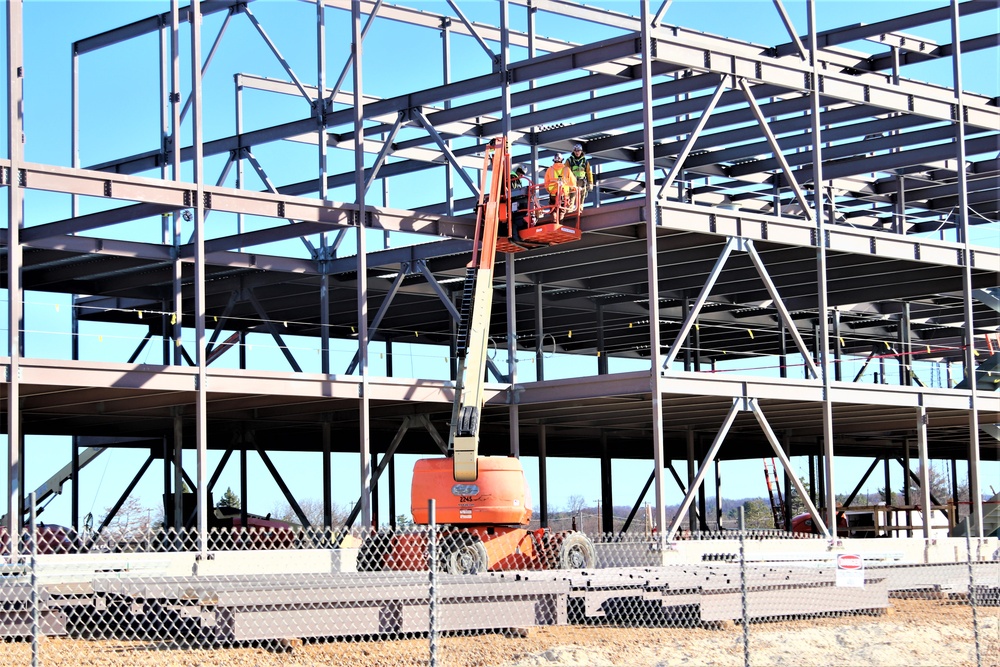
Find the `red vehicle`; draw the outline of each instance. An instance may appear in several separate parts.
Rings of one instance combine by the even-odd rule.
[[[815,525],[812,516],[808,513],[803,513],[792,518],[791,525],[791,530],[793,533],[814,534],[820,534],[819,530]],[[847,520],[843,512],[839,512],[837,516],[837,534],[841,537],[848,537],[849,533]]]
[[[79,550],[77,542],[71,537],[74,531],[70,528],[58,525],[38,523],[36,533],[38,542],[37,549],[37,554],[53,554],[74,553]],[[6,527],[0,527],[0,553],[9,551],[8,547],[9,541],[8,533]],[[18,553],[26,554],[31,552],[31,543],[27,540],[28,534],[27,527],[23,533],[25,537],[18,546]]]
[[[248,513],[246,527],[242,525],[240,508],[215,508],[210,517],[210,533],[225,534],[230,540],[230,545],[241,550],[252,549],[284,549],[295,548],[299,525],[273,518]]]

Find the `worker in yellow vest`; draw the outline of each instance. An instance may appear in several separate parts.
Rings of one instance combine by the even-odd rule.
[[[586,198],[587,194],[594,188],[594,180],[591,168],[588,160],[584,153],[582,145],[578,143],[573,146],[572,153],[566,160],[565,163],[570,169],[576,181],[576,185],[580,194],[581,199]]]
[[[549,194],[549,201],[554,222],[559,223],[564,213],[575,210],[576,203],[575,199],[576,183],[571,170],[564,162],[561,154],[556,154],[553,158],[553,163],[546,171],[544,181],[545,187]]]

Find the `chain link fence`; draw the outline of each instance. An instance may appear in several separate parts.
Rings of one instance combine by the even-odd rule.
[[[461,529],[433,525],[375,532],[286,529],[213,530],[202,544],[195,532],[160,530],[124,541],[40,526],[21,535],[14,557],[7,539],[0,580],[0,665],[472,665],[518,667],[537,665],[967,665],[1000,666],[1000,543],[997,539],[857,540],[835,545],[819,538],[793,539],[767,530],[693,534],[668,545],[652,535],[588,535],[581,532],[494,528]]]

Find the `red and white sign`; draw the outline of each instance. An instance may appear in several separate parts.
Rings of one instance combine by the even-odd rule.
[[[863,561],[860,555],[853,554],[842,554],[837,556],[837,568],[843,570],[859,570],[863,569]]]
[[[849,587],[864,588],[864,564],[863,559],[860,555],[854,554],[839,554],[837,558],[836,581],[836,586],[841,587]]]

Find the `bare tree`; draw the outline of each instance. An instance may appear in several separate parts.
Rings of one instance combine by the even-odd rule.
[[[946,504],[952,498],[951,485],[947,474],[935,469],[933,466],[928,469],[928,477],[931,494],[939,501]],[[920,486],[918,482],[908,475],[907,480],[909,486],[911,502],[915,502],[920,493]],[[958,501],[966,501],[969,499],[969,491],[967,481],[964,481],[959,484],[958,491]],[[901,496],[905,493],[902,487],[899,492]]]
[[[111,518],[102,532],[102,538],[119,549],[126,550],[132,550],[138,546],[142,540],[148,539],[154,527],[161,525],[164,519],[162,508],[154,509],[144,506],[136,496],[129,496],[119,509]],[[112,508],[107,508],[101,521],[102,525],[109,515]]]
[[[567,498],[567,511],[571,514],[577,514],[586,508],[586,499],[581,495],[572,495]]]
[[[300,508],[312,528],[322,528],[324,521],[324,512],[322,500],[309,498],[297,501]],[[271,513],[271,518],[294,523],[300,523],[300,519],[287,502],[282,501],[276,503]],[[349,507],[333,504],[332,509],[332,523],[334,527],[342,525],[346,520],[349,513]]]

